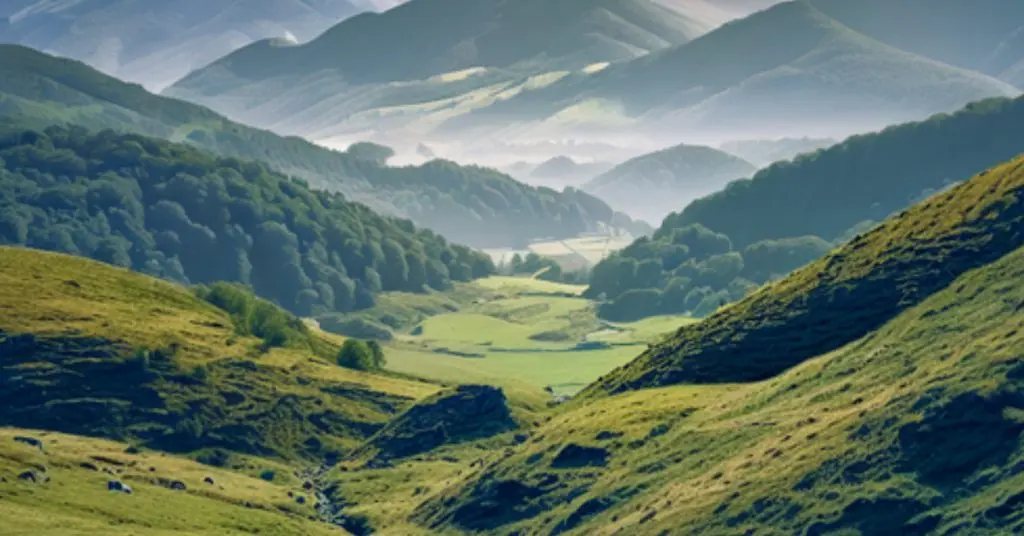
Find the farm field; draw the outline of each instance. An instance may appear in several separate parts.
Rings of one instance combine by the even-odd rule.
[[[442,382],[495,384],[514,389],[533,391],[548,388],[557,395],[571,395],[593,380],[634,358],[661,336],[693,320],[682,316],[651,317],[635,323],[612,323],[597,318],[594,302],[578,297],[586,287],[544,281],[523,277],[493,277],[458,286],[452,291],[427,297],[404,294],[384,295],[375,309],[358,314],[365,319],[402,320],[386,348],[389,370]]]

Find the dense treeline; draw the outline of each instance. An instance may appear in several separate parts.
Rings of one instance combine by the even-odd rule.
[[[678,228],[695,222],[725,234],[739,247],[767,239],[808,235],[816,235],[832,240],[848,235],[848,229],[866,221],[877,222],[919,200],[999,163],[1014,158],[1024,150],[1024,96],[1016,99],[993,99],[972,104],[953,114],[941,114],[924,121],[891,127],[877,133],[854,136],[836,146],[773,165],[757,173],[751,179],[735,181],[722,191],[691,203],[680,213],[668,216],[664,227]]]
[[[357,144],[345,152],[331,150],[297,137],[285,137],[263,130],[235,123],[202,106],[148,93],[140,86],[119,81],[76,61],[57,58],[15,45],[0,45],[0,117],[17,118],[18,123],[34,128],[72,122],[94,130],[111,129],[183,142],[221,156],[264,161],[277,171],[308,181],[313,187],[341,192],[379,211],[406,217],[456,242],[479,247],[522,247],[538,237],[568,238],[610,223],[636,234],[634,222],[591,195],[572,189],[563,192],[530,186],[490,169],[437,161],[420,166],[394,168],[386,165],[392,150],[371,144]]]
[[[602,317],[615,321],[630,321],[651,315],[688,313],[697,316],[705,316],[723,305],[742,298],[765,282],[780,277],[826,253],[833,244],[813,236],[759,242],[738,250],[726,235],[714,232],[700,225],[691,225],[680,228],[663,227],[651,238],[644,237],[606,259],[594,267],[585,296],[602,301],[599,312]]]
[[[310,190],[303,181],[284,177],[255,162],[216,157],[186,145],[135,135],[106,131],[95,133],[76,127],[51,127],[44,131],[12,130],[0,137],[0,242],[76,254],[184,283],[235,282],[251,287],[257,294],[299,315],[352,310],[372,306],[375,293],[384,290],[418,291],[449,288],[452,281],[466,281],[491,274],[495,270],[490,258],[403,220],[381,217],[363,205],[346,201],[342,195]]]
[[[365,159],[360,161],[357,174],[368,178],[374,187],[374,197],[383,192],[390,192],[389,202],[403,214],[424,226],[437,231],[452,239],[478,247],[525,247],[532,239],[549,237],[556,239],[574,237],[582,233],[597,230],[599,221],[607,223],[620,218],[604,201],[582,191],[570,188],[560,192],[544,187],[526,186],[495,170],[474,166],[462,166],[450,161],[436,160],[414,167],[388,167],[381,162]],[[623,224],[628,227],[632,222],[628,221]]]

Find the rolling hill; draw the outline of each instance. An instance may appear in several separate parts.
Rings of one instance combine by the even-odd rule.
[[[472,68],[513,68],[539,62],[547,65],[546,69],[581,68],[596,62],[620,60],[689,40],[710,28],[645,0],[566,0],[554,4],[532,0],[506,2],[497,0],[467,1],[413,0],[381,14],[367,14],[342,22],[306,45],[281,47],[266,41],[244,48],[184,78],[171,89],[171,93],[216,96],[226,80],[251,84],[283,76],[294,80],[322,70],[337,71],[349,84],[358,85],[424,79],[438,74]],[[337,51],[374,50],[375,55],[337,54]],[[437,19],[444,24],[422,25],[421,21]]]
[[[855,136],[835,146],[769,166],[747,179],[736,180],[715,194],[695,200],[679,212],[668,215],[651,238],[643,238],[602,261],[593,270],[586,296],[606,300],[601,316],[631,320],[651,315],[686,312],[703,316],[728,303],[744,298],[757,285],[774,280],[824,255],[835,244],[844,243],[915,202],[952,187],[957,180],[1024,152],[1018,133],[1023,127],[1024,98],[983,100],[953,114],[940,114],[926,121],[895,126],[876,133]]]
[[[6,12],[0,12],[7,24],[0,27],[0,42],[17,43],[85,62],[109,74],[159,90],[169,85],[192,70],[203,66],[237,49],[261,39],[289,37],[303,41],[309,40],[336,23],[365,9],[364,2],[347,0],[286,0],[237,2],[229,0],[189,0],[174,3],[160,2],[76,0],[59,2],[35,0],[16,3]]]
[[[751,178],[732,183],[722,191],[696,201],[668,219],[663,227],[667,230],[697,223],[729,236],[735,245],[742,247],[758,241],[812,234],[831,240],[847,237],[853,228],[880,221],[916,200],[926,197],[960,179],[1024,152],[1019,136],[1024,134],[1024,98],[989,100],[971,104],[953,114],[941,114],[924,121],[892,126],[878,132],[854,136],[835,146],[763,169]]]
[[[542,162],[534,167],[529,171],[528,176],[531,180],[542,184],[579,186],[595,176],[600,174],[612,168],[611,164],[604,162],[578,162],[568,156],[556,156]]]
[[[318,460],[349,450],[374,433],[390,417],[439,389],[433,385],[351,371],[333,365],[338,346],[292,318],[287,343],[271,347],[252,333],[245,317],[211,305],[187,288],[83,258],[22,248],[0,248],[0,304],[18,313],[0,317],[0,345],[3,349],[2,426],[28,427],[128,441],[139,446],[180,453],[207,452],[212,449],[289,461]],[[272,307],[266,314],[286,315]]]
[[[660,221],[668,214],[678,210],[691,201],[717,191],[730,181],[751,175],[757,168],[740,158],[708,147],[687,145],[683,144],[632,159],[592,179],[583,186],[583,190],[604,200],[618,210],[645,221]]]
[[[342,192],[347,198],[366,204],[378,212],[404,217],[443,234],[448,239],[481,247],[518,246],[538,237],[572,238],[582,229],[591,230],[610,223],[614,212],[598,199],[578,192],[569,194],[531,187],[491,170],[437,161],[421,166],[391,167],[385,165],[390,150],[383,148],[363,152],[374,153],[372,159],[358,153],[333,151],[296,137],[282,137],[270,132],[235,123],[203,107],[151,94],[136,85],[126,84],[75,61],[52,57],[20,46],[0,45],[0,119],[7,117],[19,125],[43,128],[51,124],[73,123],[95,130],[109,128],[186,143],[225,157],[264,161],[277,171],[309,182],[313,187]]]
[[[447,118],[507,98],[510,94],[551,83],[570,72],[599,70],[611,62],[624,60],[687,41],[713,28],[715,24],[672,11],[649,0],[522,0],[511,2],[500,0],[413,0],[382,14],[358,16],[341,23],[306,45],[290,46],[274,41],[258,42],[194,72],[167,89],[165,94],[205,104],[231,117],[284,133],[297,134],[320,140],[350,140],[356,137],[388,145],[416,144]],[[423,25],[423,20],[437,20],[438,24]],[[370,50],[373,54],[340,52]]]
[[[1018,158],[912,207],[819,260],[696,325],[683,328],[627,366],[599,380],[583,394],[590,396],[679,383],[725,383],[763,380],[779,374],[809,358],[830,352],[863,336],[947,286],[964,273],[997,260],[1024,245],[1024,201],[1024,158]]]
[[[1021,196],[1024,191],[1024,160],[1018,159],[975,177],[957,189],[916,206],[829,257],[701,323],[682,328],[635,361],[594,384],[560,414],[531,433],[528,440],[417,506],[412,518],[428,530],[523,534],[713,534],[762,533],[811,534],[1008,534],[1024,529],[1018,508],[1024,483],[1018,467],[1024,453],[1021,390],[1024,364],[1013,348],[1020,345],[1024,243]]]
[[[733,140],[719,145],[720,150],[737,156],[760,167],[764,167],[779,161],[790,160],[799,155],[814,152],[837,144],[839,140],[828,138],[812,138],[805,137],[799,138],[764,139],[760,140]]]
[[[984,97],[1018,95],[1017,89],[993,77],[940,63],[884,44],[847,28],[806,2],[789,2],[729,23],[693,41],[591,73],[574,73],[546,86],[448,120],[438,131],[452,134],[467,131],[480,134],[503,128],[563,129],[580,135],[629,127],[651,135],[699,134],[704,137],[767,136],[821,134],[833,137],[950,110]]]
[[[449,242],[432,232],[416,229],[410,221],[382,217],[360,204],[348,202],[341,195],[311,190],[303,183],[272,172],[257,162],[218,158],[194,148],[144,136],[106,131],[93,134],[81,128],[50,127],[44,131],[12,130],[0,135],[0,214],[0,244],[25,246],[81,255],[183,283],[235,282],[252,287],[257,294],[303,316],[371,307],[376,294],[385,289],[419,292],[449,288],[453,280],[468,280],[494,273],[489,256]]]

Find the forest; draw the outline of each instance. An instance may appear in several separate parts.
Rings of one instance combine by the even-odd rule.
[[[490,258],[401,219],[383,217],[337,193],[311,190],[304,181],[284,176],[259,163],[232,158],[220,158],[183,144],[107,130],[95,133],[79,127],[51,127],[42,131],[7,129],[0,138],[0,243],[75,254],[187,284],[227,281],[239,283],[296,314],[303,316],[335,311],[348,311],[373,306],[375,294],[384,291],[422,292],[426,288],[445,290],[455,281],[466,281],[492,274],[495,268]]]
[[[729,237],[698,224],[693,224],[679,228],[662,227],[652,238],[643,237],[595,266],[590,275],[590,285],[583,296],[602,302],[598,313],[606,319],[616,321],[631,321],[652,315],[689,313],[695,316],[706,316],[725,304],[741,299],[766,282],[785,275],[827,253],[834,245],[818,237],[812,236],[762,241],[743,248],[735,248]]]

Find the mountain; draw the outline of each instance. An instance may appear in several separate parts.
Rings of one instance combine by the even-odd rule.
[[[567,185],[578,186],[589,179],[610,169],[613,165],[602,162],[578,162],[568,156],[557,156],[542,162],[529,171],[528,175],[532,182],[555,185]]]
[[[655,0],[660,4],[683,13],[688,13],[692,16],[701,16],[708,20],[719,21],[720,25],[730,20],[747,16],[757,11],[761,11],[785,0]]]
[[[450,119],[437,130],[450,135],[494,135],[505,132],[521,135],[524,128],[546,133],[571,133],[582,136],[633,129],[635,135],[716,138],[734,138],[739,131],[745,136],[776,137],[783,135],[843,135],[900,121],[913,120],[953,109],[980,98],[1018,95],[1017,89],[991,76],[943,64],[884,44],[847,28],[806,2],[788,2],[725,25],[693,41],[591,73],[574,73],[536,90],[520,92],[508,99]]]
[[[293,80],[321,71],[335,72],[351,85],[415,80],[470,68],[512,68],[536,62],[579,69],[596,62],[624,59],[691,39],[709,28],[693,24],[682,16],[644,0],[564,0],[554,4],[537,0],[504,1],[498,0],[413,0],[381,14],[366,14],[344,21],[305,45],[280,47],[268,40],[232,53],[176,83],[171,93],[193,92],[199,95],[216,95],[218,88],[203,85],[204,78],[213,77],[220,81],[217,86],[231,80],[251,84],[283,76]],[[340,54],[336,51],[373,50],[375,55]],[[423,20],[439,20],[442,24],[422,25]]]
[[[252,287],[257,294],[303,316],[372,307],[375,294],[383,290],[423,291],[450,288],[452,281],[466,281],[491,274],[495,269],[489,257],[414,227],[411,222],[381,217],[362,205],[346,201],[341,195],[311,190],[303,183],[269,171],[260,163],[235,159],[220,159],[191,147],[144,136],[106,131],[94,134],[80,128],[51,127],[44,131],[10,130],[0,138],[0,191],[5,193],[0,202],[0,243],[77,254],[183,283],[237,282]]]
[[[264,0],[241,2],[230,0],[188,0],[176,2],[151,2],[135,0],[19,1],[0,14],[8,23],[0,26],[0,42],[17,43],[85,62],[109,74],[159,90],[191,71],[255,41],[267,38],[285,38],[306,41],[338,22],[359,12],[361,3],[348,0]]]
[[[730,181],[751,175],[757,168],[741,158],[707,147],[683,144],[632,159],[594,178],[583,186],[583,190],[609,202],[613,207],[639,219],[650,221],[660,221],[668,214],[681,208],[694,199],[713,193]]]
[[[1020,532],[1022,425],[1024,365],[1014,348],[1023,343],[1019,311],[1024,300],[1024,204],[1024,160],[1018,159],[974,178],[958,188],[910,210],[827,258],[701,323],[685,327],[631,363],[596,383],[522,443],[420,505],[413,518],[427,530],[512,534],[583,534],[617,531],[630,534],[971,534],[994,535]]]
[[[801,154],[809,153],[838,144],[838,140],[830,138],[812,138],[805,137],[799,138],[764,139],[760,140],[735,140],[723,143],[719,146],[721,150],[744,159],[760,167],[766,166],[775,162],[790,160]]]
[[[409,218],[455,241],[481,247],[518,246],[538,237],[568,238],[610,223],[614,212],[603,202],[580,192],[564,193],[528,186],[491,170],[439,161],[416,167],[390,167],[385,164],[391,152],[387,147],[363,152],[376,153],[372,159],[356,153],[368,146],[353,144],[354,149],[344,153],[322,147],[299,138],[286,137],[233,122],[203,107],[149,93],[137,85],[126,84],[75,61],[55,58],[23,47],[0,45],[0,117],[14,117],[17,124],[43,128],[49,124],[74,123],[96,130],[106,128],[159,137],[196,146],[221,156],[264,161],[279,172],[303,179],[315,187],[340,192],[383,213]]]
[[[680,212],[668,215],[652,237],[641,239],[594,266],[586,296],[605,301],[598,312],[609,320],[629,321],[653,315],[687,313],[705,317],[724,305],[744,298],[761,284],[772,281],[821,257],[836,243],[844,243],[915,202],[952,187],[960,176],[967,176],[1024,152],[1024,146],[1018,141],[1024,127],[1024,96],[1015,100],[998,99],[976,103],[952,115],[940,115],[923,122],[894,126],[877,133],[854,136],[839,145],[764,168],[749,179],[735,180],[723,190],[692,202]]]
[[[758,241],[811,234],[832,240],[848,236],[852,227],[882,220],[891,214],[950,185],[957,180],[1024,152],[1024,145],[1019,140],[1024,133],[1024,96],[1013,100],[997,99],[974,103],[953,114],[941,114],[927,120],[890,127],[878,132],[854,136],[836,146],[762,169],[750,179],[735,182],[722,191],[696,201],[665,221],[665,229],[697,223],[727,235],[735,245],[742,247]]]
[[[872,0],[857,2],[841,0],[811,0],[814,6],[853,30],[898,48],[945,63],[1000,77],[1015,64],[1024,60],[1024,4],[1013,0],[946,0],[939,2],[924,0]]]
[[[688,41],[714,27],[646,0],[516,0],[413,0],[381,14],[366,14],[346,20],[305,45],[293,46],[274,41],[258,42],[193,72],[166,90],[165,94],[205,104],[231,117],[278,131],[323,140],[361,138],[393,146],[403,142],[421,141],[444,118],[503,99],[512,93],[547,84],[575,70],[597,71],[610,62],[624,60]],[[374,51],[368,54],[346,51]]]

